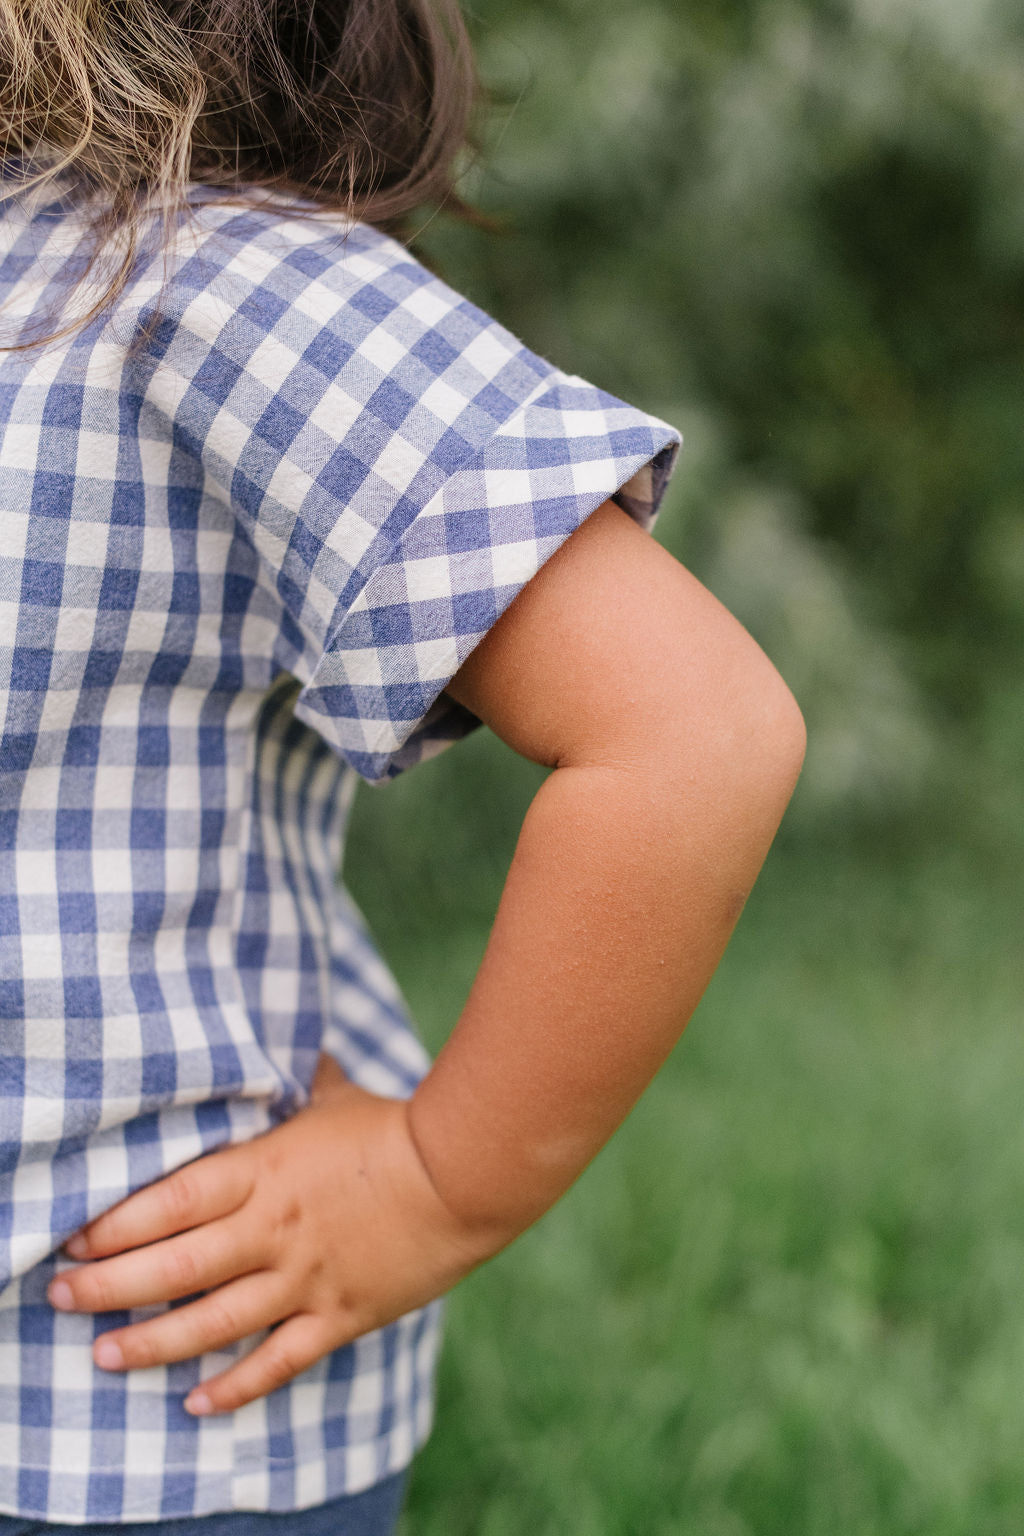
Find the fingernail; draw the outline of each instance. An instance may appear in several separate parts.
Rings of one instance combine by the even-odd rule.
[[[105,1369],[117,1370],[123,1368],[124,1364],[123,1354],[120,1347],[114,1340],[105,1338],[96,1343],[93,1357],[96,1364]]]
[[[83,1234],[77,1233],[67,1240],[64,1246],[67,1253],[74,1258],[84,1258],[88,1252],[88,1240]]]
[[[208,1395],[200,1390],[195,1390],[188,1395],[184,1404],[186,1411],[198,1416],[210,1414],[213,1410],[213,1404]]]
[[[57,1279],[49,1286],[48,1295],[51,1304],[56,1308],[62,1310],[72,1310],[74,1306],[74,1299],[71,1287],[65,1280]]]

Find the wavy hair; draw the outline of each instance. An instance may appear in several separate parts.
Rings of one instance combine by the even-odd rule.
[[[133,269],[142,229],[154,205],[162,210],[164,245],[187,206],[189,182],[229,188],[232,201],[269,203],[295,216],[332,210],[397,232],[413,209],[439,203],[464,217],[469,211],[454,190],[457,160],[465,145],[476,86],[471,52],[457,0],[0,0],[0,150],[6,190],[18,198],[64,184],[86,211],[91,256],[73,284],[76,289],[108,259],[114,263],[89,311],[62,328],[1,350],[23,350],[77,330],[116,301]]]

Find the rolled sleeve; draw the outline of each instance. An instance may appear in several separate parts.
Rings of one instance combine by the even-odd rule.
[[[475,716],[443,692],[461,664],[535,573],[598,506],[613,498],[645,529],[653,529],[681,439],[676,429],[579,379],[552,371],[536,394],[495,431],[479,451],[457,468],[381,557],[359,593],[329,632],[322,654],[296,700],[295,714],[313,727],[370,783],[381,783],[441,751],[481,724]]]

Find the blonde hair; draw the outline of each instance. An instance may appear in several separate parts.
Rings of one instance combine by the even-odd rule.
[[[188,207],[187,188],[193,182],[228,188],[243,205],[251,188],[265,207],[269,189],[293,215],[328,209],[394,229],[411,210],[434,201],[466,214],[454,190],[455,162],[465,143],[475,84],[470,48],[456,0],[0,0],[0,134],[5,192],[19,199],[53,186],[71,194],[85,211],[91,236],[89,261],[73,282],[76,290],[105,263],[112,263],[98,299],[68,326],[1,349],[19,350],[61,337],[89,322],[117,299],[133,270],[142,229],[155,206],[163,212],[163,244]]]

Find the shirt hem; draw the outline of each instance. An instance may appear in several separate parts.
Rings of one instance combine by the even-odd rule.
[[[0,1517],[85,1528],[97,1525],[154,1524],[175,1519],[202,1518],[219,1514],[264,1513],[296,1513],[364,1492],[393,1476],[407,1470],[432,1433],[434,1421],[434,1403],[427,1403],[418,1429],[401,1423],[381,1438],[340,1447],[327,1457],[310,1460],[271,1458],[250,1465],[242,1464],[221,1473],[198,1473],[194,1463],[166,1463],[152,1476],[156,1501],[124,1502],[117,1514],[104,1511],[84,1512],[79,1502],[73,1506],[50,1502],[44,1505],[25,1505],[0,1492]],[[195,1488],[188,1509],[168,1509],[162,1494],[162,1480],[176,1476],[192,1479]],[[22,1471],[52,1472],[52,1468],[26,1462],[0,1469],[0,1483],[16,1481]],[[245,1495],[239,1488],[257,1478],[270,1485],[266,1498]],[[294,1493],[295,1487],[320,1473],[323,1484],[314,1496]],[[376,1468],[368,1478],[362,1471],[346,1477],[344,1468],[352,1462]],[[292,1485],[292,1495],[274,1489],[286,1480]]]

